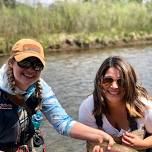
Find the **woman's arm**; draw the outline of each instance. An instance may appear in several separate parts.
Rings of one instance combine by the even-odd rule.
[[[109,148],[113,145],[114,141],[112,137],[106,133],[103,132],[103,131],[89,127],[76,121],[73,121],[72,119],[65,111],[59,103],[56,97],[54,96],[51,97],[44,100],[46,101],[43,101],[43,110],[42,110],[44,114],[48,120],[59,133],[63,135],[69,136],[73,138],[84,140],[88,140],[101,143],[103,140],[108,142],[108,148]]]
[[[122,139],[122,143],[130,147],[132,147],[139,150],[147,149],[152,147],[152,135],[151,135],[144,139],[141,138],[137,135],[130,132],[126,132],[126,134],[125,132]]]
[[[136,134],[129,132],[124,133],[122,140],[123,143],[127,145],[135,148],[140,150],[145,149],[152,148],[152,103],[148,101],[147,100],[147,104],[149,104],[149,106],[147,110],[145,110],[144,121],[144,125],[145,125],[144,127],[146,131],[148,134],[149,135],[145,137],[147,138],[144,138],[144,139],[140,137]]]
[[[45,103],[43,107],[43,112],[48,120],[60,134],[68,136],[68,135],[72,137],[73,138],[85,140],[88,140],[96,142],[100,142],[100,143],[104,140],[108,141],[110,146],[113,145],[114,142],[112,137],[106,133],[100,130],[89,127],[83,124],[76,121],[73,121],[72,119],[65,111],[59,103],[55,97],[53,97],[45,101]]]
[[[100,130],[89,127],[78,122],[73,120],[66,112],[62,107],[58,101],[58,100],[55,95],[52,91],[50,87],[43,81],[42,83],[43,89],[43,94],[42,107],[42,111],[48,120],[59,133],[63,135],[69,136],[73,138],[85,140],[88,140],[96,142],[96,141],[101,143],[104,140],[108,141],[109,145],[110,148],[113,143],[114,143],[113,138],[109,135]]]
[[[110,149],[114,143],[114,141],[112,137],[108,134],[104,132],[101,130],[95,129],[87,126],[78,122],[76,122],[71,129],[70,134],[71,137],[73,138],[85,140],[90,140],[90,141],[102,143],[103,141],[107,141],[108,143],[108,149]]]

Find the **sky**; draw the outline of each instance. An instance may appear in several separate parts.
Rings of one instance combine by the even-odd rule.
[[[58,1],[56,0],[16,0],[16,1],[30,4],[34,4],[41,3],[45,5],[50,5],[51,4],[55,1]],[[71,1],[77,1],[75,0],[68,0]],[[57,0],[60,1],[65,1],[63,0]]]
[[[15,0],[19,2],[27,3],[31,5],[33,5],[38,3],[42,3],[44,6],[47,6],[53,3],[55,0]],[[143,3],[145,3],[152,0],[143,0]],[[60,0],[60,1],[64,1],[64,0]],[[74,0],[73,0],[74,1]],[[75,1],[76,1],[76,0]]]
[[[32,5],[40,2],[41,3],[45,5],[49,5],[53,3],[55,1],[53,0],[16,0],[16,1],[24,3],[27,3]]]

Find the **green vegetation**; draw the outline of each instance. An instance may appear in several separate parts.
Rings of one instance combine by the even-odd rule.
[[[88,1],[84,2],[61,2],[55,3],[48,7],[43,7],[40,5],[33,7],[28,6],[14,3],[7,5],[3,3],[0,3],[0,20],[1,18],[0,27],[0,51],[3,53],[7,53],[11,45],[17,40],[21,38],[35,38],[42,42],[46,48],[51,45],[60,43],[68,38],[68,39],[72,40],[76,39],[82,40],[87,43],[97,40],[104,41],[135,38],[140,38],[152,34],[152,2],[147,3],[143,4],[137,0],[128,1],[124,0],[100,0],[93,3]],[[7,7],[12,5],[14,7]]]

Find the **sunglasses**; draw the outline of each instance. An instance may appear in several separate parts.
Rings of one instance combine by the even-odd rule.
[[[26,60],[23,60],[19,62],[17,62],[17,65],[22,68],[29,69],[27,68],[32,68],[36,71],[42,71],[44,67],[42,63],[39,61],[37,61],[37,62],[33,60],[29,60],[25,59]]]
[[[101,79],[101,84],[105,86],[103,87],[110,87],[114,81],[115,82],[116,82],[118,86],[119,87],[123,87],[124,83],[124,80],[121,78],[120,78],[116,80],[115,80],[111,77],[105,77]]]

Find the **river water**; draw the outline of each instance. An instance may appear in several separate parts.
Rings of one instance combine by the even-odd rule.
[[[146,46],[142,47],[126,48],[121,48],[101,50],[95,50],[76,52],[52,53],[47,56],[46,68],[43,70],[42,76],[48,83],[52,88],[56,94],[60,102],[70,116],[77,120],[78,118],[78,109],[81,102],[92,92],[93,88],[93,83],[97,70],[105,58],[114,55],[119,55],[125,58],[128,62],[132,64],[138,76],[140,82],[147,88],[148,92],[152,95],[152,89],[151,91],[152,85],[152,46]],[[60,136],[45,120],[42,124],[42,133],[45,138],[46,147],[48,152],[83,152],[85,142],[67,137]],[[37,151],[41,151],[40,149]]]
[[[94,51],[95,50],[80,52],[72,52],[57,54],[58,53],[51,54],[47,57],[47,61],[46,68],[43,74],[43,78],[49,83],[56,94],[62,105],[66,110],[69,115],[73,116],[77,121],[78,117],[78,109],[81,102],[85,99],[87,95],[91,93],[93,89],[93,83],[97,69],[98,69],[104,59],[112,55],[119,55],[125,58],[128,62],[132,64],[136,71],[140,82],[146,87],[150,94],[152,94],[152,89],[151,91],[152,85],[152,46],[147,47],[125,48],[110,49]],[[45,124],[45,127],[43,129],[44,135],[46,136],[45,141],[46,139],[46,146],[49,152],[78,152],[82,152],[84,147],[84,141],[81,141],[61,136],[56,133],[52,128],[48,127],[48,124]]]

